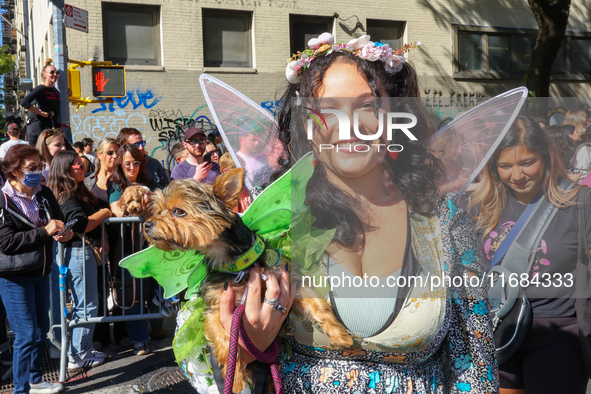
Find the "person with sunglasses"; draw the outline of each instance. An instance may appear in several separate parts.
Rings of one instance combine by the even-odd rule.
[[[200,182],[208,184],[213,184],[214,180],[221,172],[219,165],[213,161],[204,161],[203,158],[206,151],[206,136],[203,130],[199,128],[194,127],[187,130],[183,144],[189,154],[186,160],[176,165],[171,174],[171,179],[179,179],[192,178]]]
[[[43,83],[32,90],[21,100],[20,105],[28,110],[27,140],[31,146],[35,146],[38,138],[42,131],[46,129],[52,129],[60,126],[60,94],[55,86],[60,72],[52,65],[52,59],[47,59],[45,65],[42,70]]]
[[[113,173],[110,178],[108,188],[109,201],[113,214],[121,218],[124,214],[119,205],[119,200],[124,190],[132,184],[146,186],[152,192],[163,187],[155,179],[150,177],[147,170],[147,158],[134,144],[126,143],[121,146],[114,164]],[[145,319],[125,322],[130,341],[134,346],[134,354],[143,355],[150,353],[147,344],[149,338]],[[139,246],[132,240],[139,239],[139,234],[135,233],[132,229],[126,228],[123,254],[128,255],[136,251]],[[139,314],[142,306],[139,302],[135,302],[131,308],[125,312],[129,315]],[[156,326],[160,335],[161,319],[150,320],[153,333]],[[131,282],[131,277],[127,270],[123,270],[127,284]],[[115,255],[115,264],[121,255]],[[136,294],[139,300],[140,294]]]
[[[147,162],[146,167],[149,176],[157,181],[162,187],[166,187],[169,183],[169,178],[162,164],[157,160],[147,155],[145,149],[146,143],[143,139],[141,132],[137,129],[133,128],[122,128],[117,137],[117,141],[121,146],[127,143],[135,145],[146,159]]]
[[[0,209],[2,216],[0,223],[0,295],[4,303],[11,329],[15,335],[13,354],[13,375],[14,393],[19,394],[57,393],[63,390],[62,384],[43,381],[43,356],[45,352],[46,338],[49,329],[50,277],[52,261],[53,241],[68,242],[73,236],[73,232],[69,229],[59,235],[64,226],[64,217],[59,205],[50,189],[40,184],[43,165],[38,150],[28,145],[19,144],[10,148],[2,162],[2,170],[8,178],[0,194]]]

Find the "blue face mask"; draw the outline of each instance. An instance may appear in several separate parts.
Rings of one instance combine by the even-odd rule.
[[[19,179],[24,186],[31,188],[33,188],[40,184],[42,179],[42,172],[40,171],[26,171],[24,172],[25,176],[24,179]]]

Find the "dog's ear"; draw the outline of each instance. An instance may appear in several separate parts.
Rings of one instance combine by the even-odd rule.
[[[226,207],[233,209],[238,203],[240,194],[244,186],[244,168],[235,168],[217,177],[216,178],[213,185],[213,193]]]

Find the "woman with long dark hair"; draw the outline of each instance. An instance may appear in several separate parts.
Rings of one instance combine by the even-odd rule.
[[[584,359],[583,350],[589,352],[588,338],[581,342],[578,322],[588,320],[589,313],[588,302],[576,302],[575,290],[586,277],[576,277],[575,272],[579,258],[587,259],[584,252],[580,255],[579,236],[585,237],[591,245],[591,220],[586,221],[585,234],[579,234],[578,209],[584,209],[585,217],[589,217],[590,199],[576,202],[581,186],[566,191],[562,183],[568,183],[564,163],[550,138],[536,122],[526,117],[519,117],[511,127],[484,170],[478,187],[471,197],[471,212],[474,216],[472,220],[483,245],[485,266],[490,266],[496,252],[528,205],[535,203],[542,197],[559,209],[542,236],[531,271],[526,273],[533,283],[524,289],[531,304],[533,316],[532,326],[517,352],[499,366],[501,393],[581,393],[585,393],[588,380]],[[589,288],[582,293],[589,299]],[[529,261],[522,261],[525,271]]]
[[[81,159],[77,153],[69,151],[58,152],[53,159],[49,175],[48,186],[53,192],[60,205],[66,221],[78,220],[72,228],[76,235],[72,240],[65,244],[63,264],[68,267],[66,278],[72,297],[72,317],[83,319],[85,307],[87,317],[98,317],[98,299],[97,266],[91,245],[98,247],[101,240],[100,224],[103,220],[112,216],[109,208],[96,209],[97,199],[84,185],[84,178],[85,169]],[[92,346],[92,340],[94,329],[94,323],[75,327],[70,341],[68,369],[72,370],[97,366],[104,363],[105,355],[94,350]],[[84,245],[82,235],[88,239],[89,244]]]
[[[457,198],[452,195],[438,196],[438,182],[442,175],[441,162],[429,152],[428,139],[431,133],[425,114],[415,99],[420,94],[414,68],[397,52],[364,36],[346,43],[336,43],[330,34],[324,33],[291,59],[286,71],[289,84],[279,109],[279,135],[284,147],[284,170],[311,151],[313,155],[313,173],[305,190],[305,203],[309,210],[305,220],[309,229],[302,234],[292,233],[292,263],[300,266],[299,274],[312,278],[306,285],[334,277],[345,278],[342,283],[363,283],[363,278],[370,278],[372,285],[351,286],[313,285],[331,304],[334,312],[352,336],[353,344],[342,348],[332,345],[327,335],[313,321],[292,311],[288,319],[289,332],[279,361],[285,392],[408,392],[441,393],[466,391],[497,392],[498,386],[491,323],[483,293],[458,281],[436,289],[426,287],[418,281],[399,287],[391,285],[412,277],[471,277],[480,273],[481,263],[476,239],[466,214],[457,208]],[[287,315],[281,312],[289,308],[294,296],[286,271],[278,280],[272,275],[266,279],[266,290],[262,291],[257,267],[250,271],[249,287],[243,324],[248,335],[257,348],[266,349],[276,336]],[[414,140],[399,131],[390,139],[385,131],[378,135],[379,119],[392,111],[417,120],[417,125],[411,129]],[[234,303],[232,285],[221,298],[222,321],[229,330]],[[346,114],[357,134],[343,138],[334,109]],[[323,121],[309,122],[311,109],[323,115]],[[305,257],[305,261],[293,260],[296,255]],[[304,197],[292,195],[292,201]]]
[[[110,178],[108,188],[109,200],[113,214],[119,217],[123,216],[124,214],[119,205],[119,200],[124,190],[131,185],[141,185],[147,187],[150,192],[162,187],[149,176],[147,169],[147,157],[133,144],[126,143],[120,147],[113,168],[113,172]],[[149,338],[145,319],[144,320],[126,321],[127,330],[130,340],[134,346],[134,353],[137,355],[144,355],[149,353],[149,349],[147,345]],[[124,254],[127,255],[133,253],[136,246],[133,239],[140,237],[126,236]],[[133,305],[127,313],[132,314],[139,313],[143,306],[138,301],[140,297],[136,294],[137,299],[132,301]],[[133,280],[127,270],[123,270],[128,282]],[[152,320],[152,328],[154,333],[154,325],[158,326],[161,323]],[[131,234],[135,230],[131,229],[127,234]]]

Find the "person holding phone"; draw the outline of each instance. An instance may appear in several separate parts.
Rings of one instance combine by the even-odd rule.
[[[73,222],[72,228],[76,235],[70,241],[65,244],[63,264],[69,268],[66,277],[68,286],[72,295],[72,319],[84,319],[84,310],[86,306],[86,317],[98,317],[98,300],[97,263],[94,257],[92,247],[85,245],[80,235],[84,234],[90,243],[94,246],[100,246],[101,236],[100,224],[103,220],[112,216],[111,210],[107,208],[97,209],[97,198],[84,186],[85,170],[81,159],[76,152],[69,151],[60,151],[53,159],[49,175],[48,186],[53,192],[61,207],[68,225]],[[68,370],[73,370],[98,366],[104,362],[105,355],[93,349],[92,339],[95,324],[79,325],[73,329],[69,350]],[[86,301],[84,295],[86,289]]]
[[[211,160],[211,155],[206,156],[206,136],[203,130],[199,128],[194,127],[187,130],[183,144],[189,154],[186,160],[176,165],[171,174],[171,179],[179,179],[192,178],[200,182],[212,185],[214,180],[221,172],[218,163]]]
[[[67,242],[72,239],[73,233],[70,229],[58,236],[64,225],[62,211],[51,190],[40,184],[42,178],[41,171],[43,166],[39,152],[33,147],[22,143],[10,148],[2,162],[2,169],[8,180],[2,188],[0,208],[3,218],[0,222],[0,295],[4,303],[11,328],[15,335],[13,354],[13,373],[14,393],[48,394],[60,392],[63,388],[62,384],[43,381],[42,362],[46,344],[46,336],[49,329],[49,303],[50,284],[49,277],[51,272],[53,241]]]

